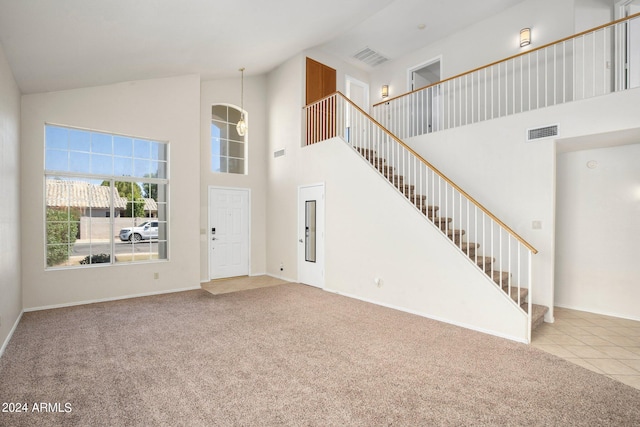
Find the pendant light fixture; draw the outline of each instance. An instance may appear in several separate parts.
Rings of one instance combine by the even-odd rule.
[[[236,126],[236,129],[239,136],[244,136],[247,131],[247,125],[245,121],[244,115],[243,102],[243,97],[244,77],[244,73],[245,67],[239,69],[241,73],[241,116]]]

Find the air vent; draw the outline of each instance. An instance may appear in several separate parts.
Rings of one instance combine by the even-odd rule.
[[[542,127],[530,129],[527,130],[527,142],[554,137],[559,135],[559,125],[550,125]]]
[[[274,150],[273,156],[274,154],[274,158],[276,158],[281,157],[285,155],[285,149],[280,149],[275,151]]]
[[[379,65],[389,60],[389,59],[375,51],[367,47],[366,47],[353,55],[354,58],[359,60],[372,67]]]

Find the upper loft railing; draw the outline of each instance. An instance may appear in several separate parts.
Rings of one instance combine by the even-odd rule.
[[[305,145],[314,144],[338,136],[372,164],[376,170],[403,194],[408,201],[430,222],[448,236],[456,247],[468,256],[487,278],[503,290],[518,307],[522,308],[524,291],[532,292],[532,255],[538,253],[536,249],[427,161],[342,94],[337,92],[304,107],[304,131]],[[529,300],[526,313],[531,313],[531,298]],[[531,323],[531,315],[527,316]]]
[[[593,97],[640,86],[640,64],[633,64],[632,53],[640,50],[640,13],[630,16],[473,70],[408,93],[374,104],[372,116],[394,134],[402,139],[574,101]]]

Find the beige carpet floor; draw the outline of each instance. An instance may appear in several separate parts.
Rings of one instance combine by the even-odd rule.
[[[37,312],[25,313],[0,362],[0,402],[27,402],[27,413],[0,413],[0,426],[361,426],[442,426],[481,425],[539,426],[640,426],[640,391],[532,347],[354,300],[295,283],[269,287],[218,295],[201,290]],[[32,412],[32,405],[41,401],[67,412]]]

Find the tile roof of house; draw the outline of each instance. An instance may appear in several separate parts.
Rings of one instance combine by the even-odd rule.
[[[54,179],[46,179],[46,202],[47,206],[56,207],[72,207],[87,208],[108,209],[110,206],[110,188],[106,186],[97,185],[81,181],[70,181]],[[145,211],[149,211],[153,212],[157,211],[157,203],[154,199],[145,198]],[[127,203],[127,198],[118,196],[115,199],[114,207],[117,209],[126,209]]]
[[[146,198],[144,199],[145,203],[144,210],[148,212],[155,212],[158,210],[158,206],[156,201],[154,199],[150,198]]]

